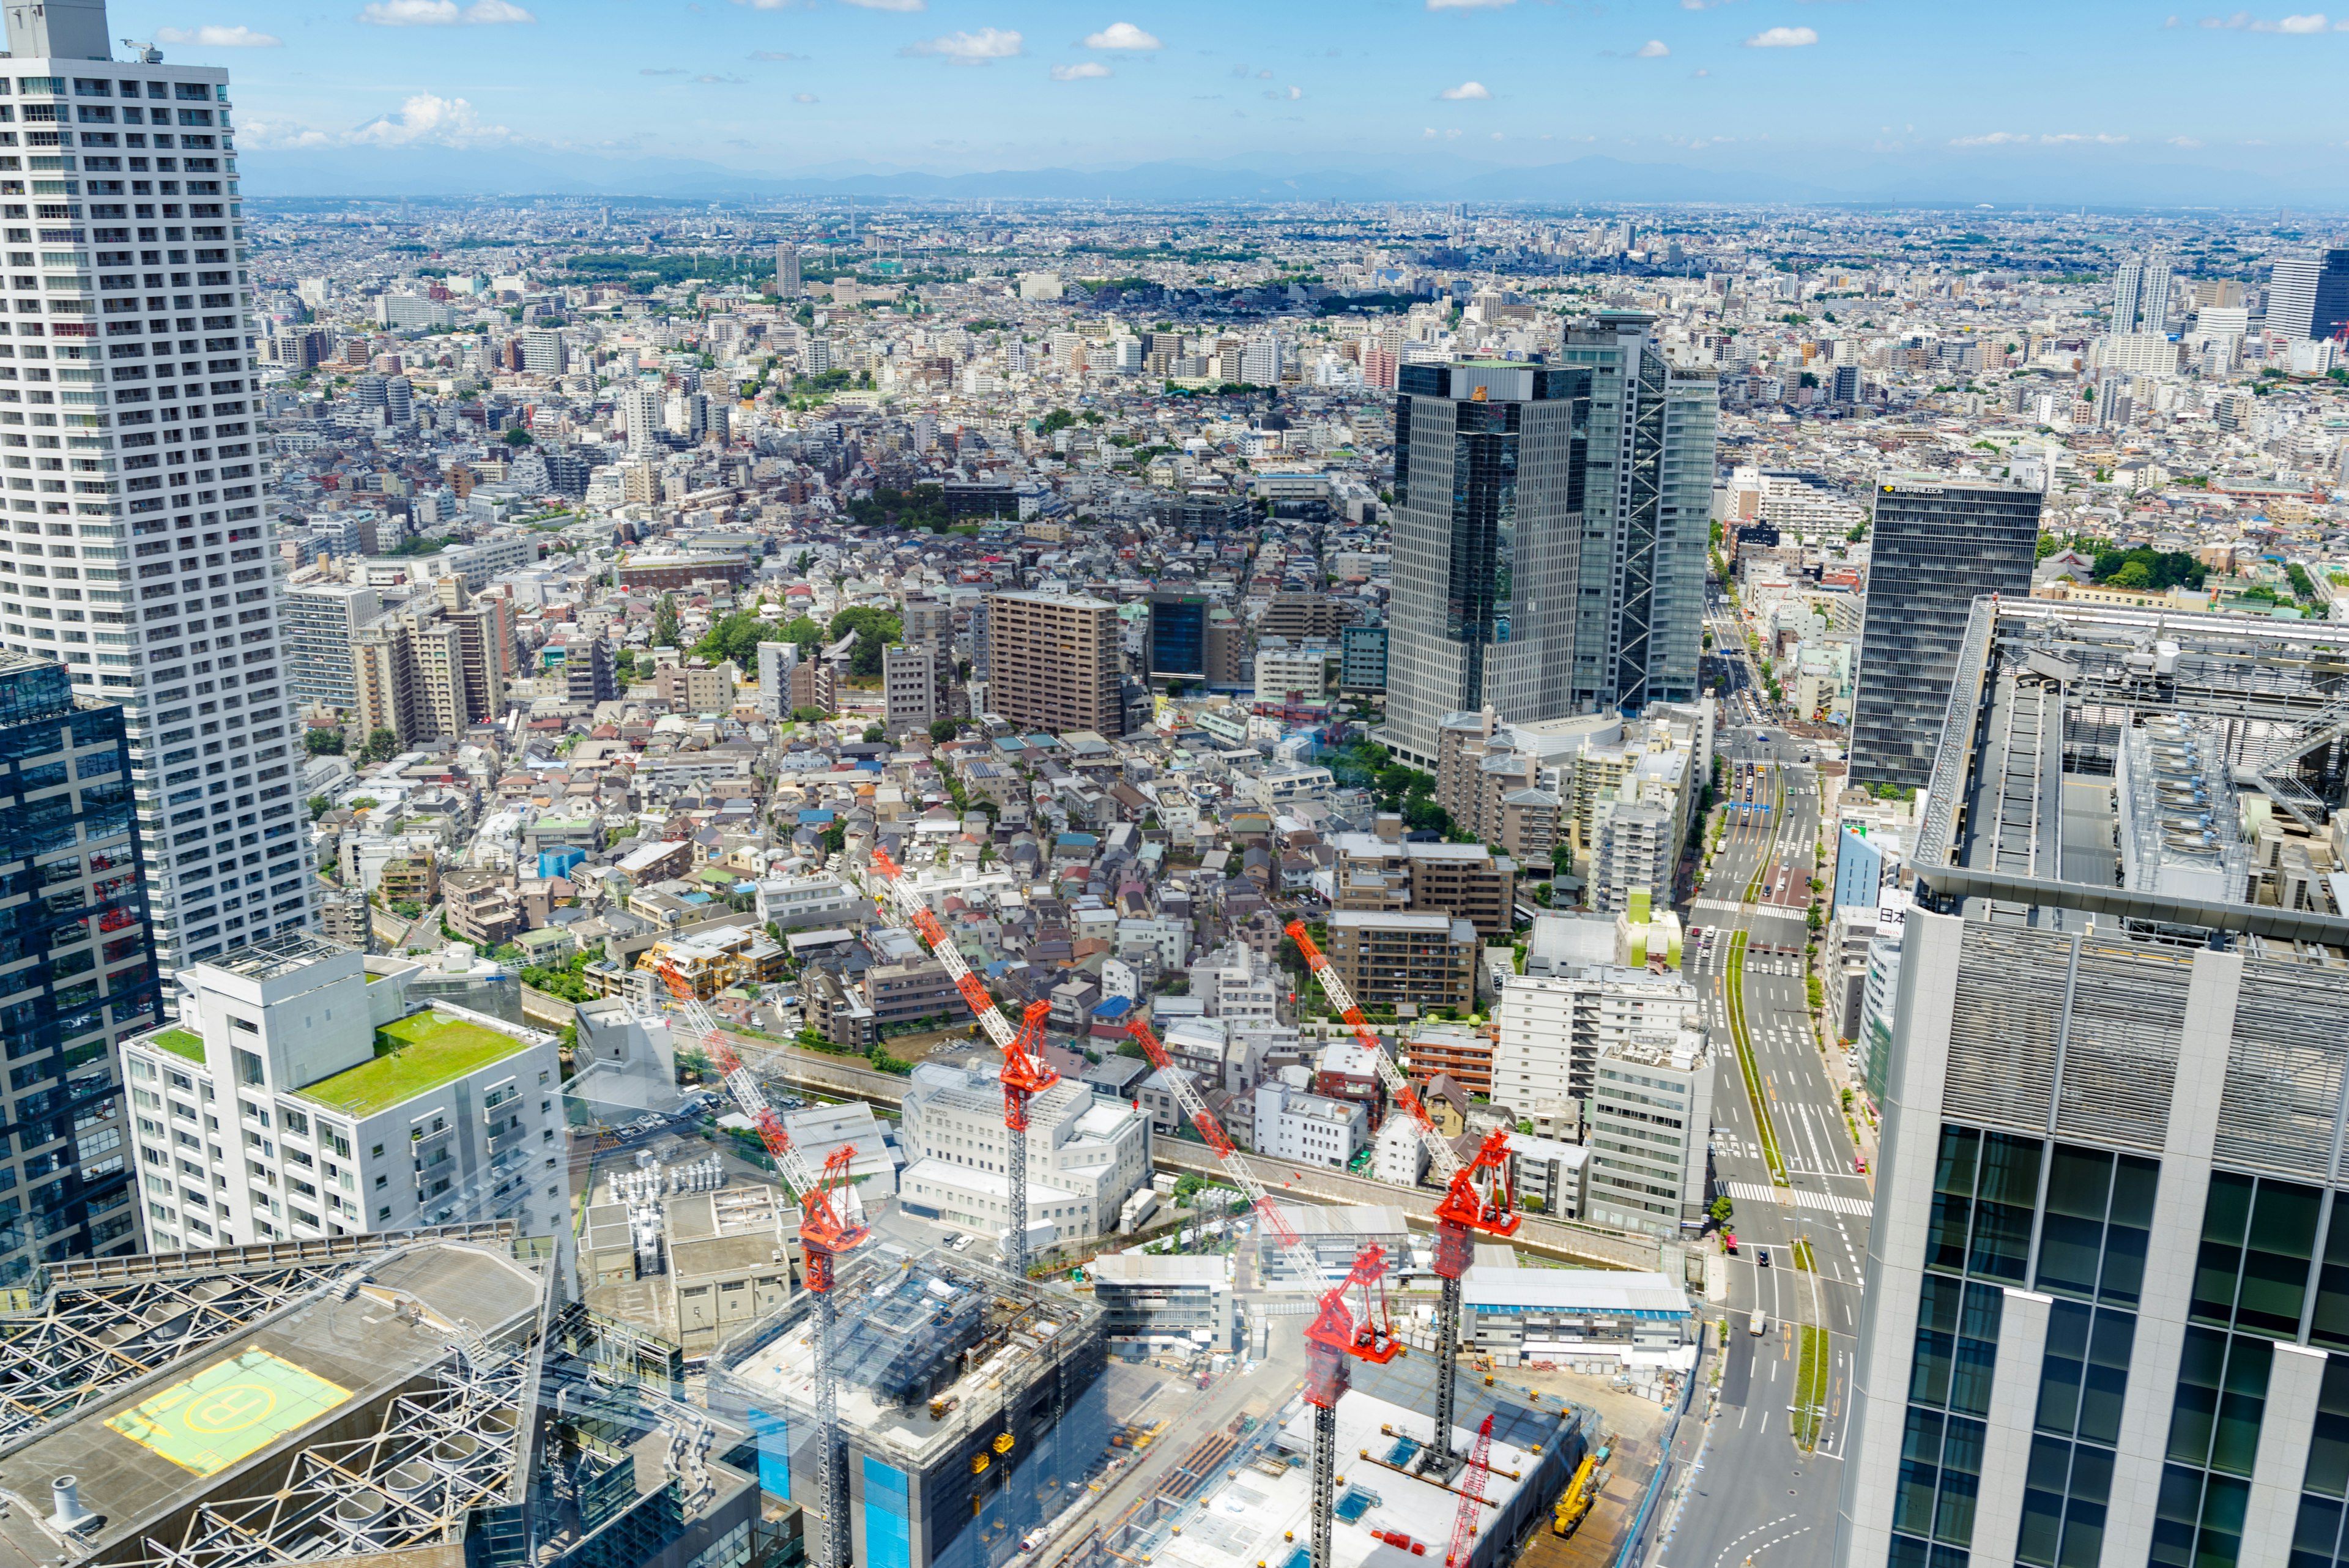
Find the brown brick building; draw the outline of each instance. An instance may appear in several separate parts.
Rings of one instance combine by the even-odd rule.
[[[1327,951],[1333,966],[1364,1010],[1402,1014],[1408,1009],[1419,1014],[1444,1007],[1464,1017],[1474,1010],[1475,963],[1481,943],[1476,928],[1469,920],[1440,913],[1394,913],[1339,909],[1329,917]]]
[[[1112,738],[1124,733],[1120,628],[1114,604],[1087,596],[1012,592],[987,597],[988,709],[1020,728],[1057,733],[1089,731]]]

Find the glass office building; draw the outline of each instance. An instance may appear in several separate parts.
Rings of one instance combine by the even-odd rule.
[[[5,1093],[5,1138],[0,1141],[0,1287],[23,1287],[41,1262],[138,1248],[115,1043],[156,1023],[160,982],[135,823],[122,707],[74,697],[66,667],[38,655],[0,650],[0,1030],[10,1068]]]
[[[1915,861],[1916,900],[1904,927],[1835,1563],[1847,1568],[1951,1568],[2020,1563],[2044,1568],[2332,1568],[2349,1550],[2349,918],[2329,888],[2300,891],[2349,786],[2349,711],[2327,700],[2323,628],[2189,615],[2163,618],[2175,664],[2161,680],[2145,679],[2146,617],[2073,604],[1982,600],[1962,630]],[[2177,831],[2168,805],[2200,780],[2209,829]]]
[[[1990,594],[2029,595],[2042,503],[2039,493],[2001,482],[1887,474],[1876,486],[1871,552],[1850,752],[1850,778],[1856,783],[1919,787],[1925,783],[1948,703],[1951,676],[1974,598]]]
[[[1149,675],[1154,680],[1204,681],[1207,677],[1207,628],[1211,599],[1203,594],[1159,593],[1150,596]]]

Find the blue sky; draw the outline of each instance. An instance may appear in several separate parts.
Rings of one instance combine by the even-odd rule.
[[[2332,87],[2349,60],[2349,13],[2216,13],[2092,0],[1980,0],[1961,7],[1911,0],[1651,0],[1601,5],[1503,0],[115,0],[115,32],[160,41],[168,59],[228,66],[249,150],[457,148],[693,158],[778,175],[874,166],[943,171],[1248,158],[1370,168],[1440,155],[1501,164],[1550,163],[1591,155],[1772,171],[1961,163],[2014,166],[2178,163],[2251,170],[2339,165],[2345,133]]]

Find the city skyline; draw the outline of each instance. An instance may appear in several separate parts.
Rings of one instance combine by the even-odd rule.
[[[419,194],[448,185],[440,153],[492,153],[523,189],[553,189],[561,180],[657,192],[683,171],[771,180],[1123,167],[1160,161],[1256,167],[1311,194],[1421,200],[1454,178],[1600,160],[1771,175],[1778,199],[1888,196],[1917,181],[1952,199],[2186,202],[2323,202],[2349,193],[2323,154],[2339,138],[2277,86],[2322,70],[2349,46],[2348,16],[2178,12],[2110,4],[2043,12],[2001,3],[1976,9],[1962,30],[1887,8],[1652,3],[1600,15],[1510,0],[1425,0],[1366,11],[1303,5],[1264,14],[1222,5],[1122,9],[1030,0],[848,0],[828,7],[760,0],[679,5],[649,44],[634,39],[642,17],[595,5],[556,19],[510,0],[379,0],[322,16],[272,0],[195,12],[148,4],[120,8],[115,30],[180,62],[237,65],[247,147],[277,154],[254,168],[252,194],[308,192],[306,171],[407,171]],[[1930,55],[1936,71],[1970,76],[1979,90],[1931,99],[1907,89],[1908,63]],[[2072,82],[2059,105],[2034,84],[2089,53],[2110,67]],[[345,63],[360,50],[372,79],[353,87]]]

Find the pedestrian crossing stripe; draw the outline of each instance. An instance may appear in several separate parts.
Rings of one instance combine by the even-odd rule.
[[[1726,1189],[1733,1201],[1749,1203],[1768,1203],[1849,1215],[1867,1216],[1873,1213],[1873,1199],[1778,1188],[1749,1183],[1729,1183]]]

